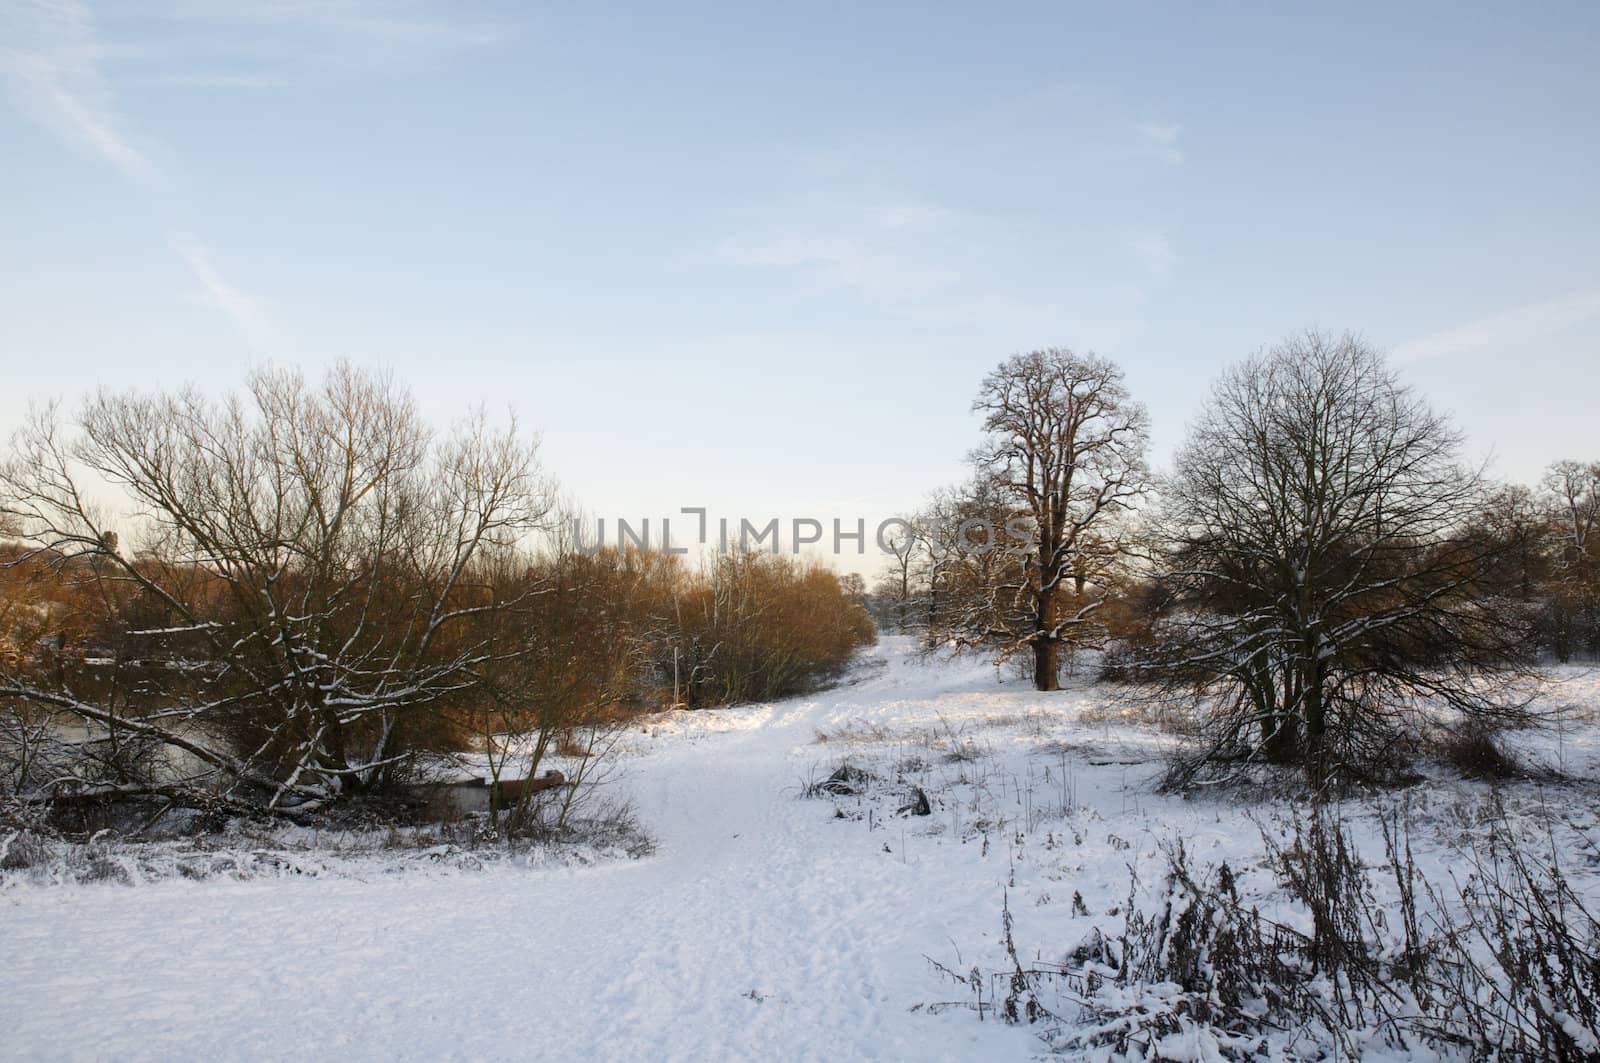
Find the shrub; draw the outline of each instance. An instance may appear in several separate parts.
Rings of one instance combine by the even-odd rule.
[[[1037,1025],[1053,1049],[1114,1059],[1283,1058],[1359,1057],[1370,1047],[1508,1061],[1591,1060],[1600,1056],[1600,924],[1562,871],[1558,847],[1551,833],[1536,848],[1523,843],[1502,808],[1493,804],[1487,835],[1467,856],[1467,873],[1448,885],[1425,879],[1412,856],[1408,823],[1397,813],[1382,820],[1386,857],[1380,873],[1392,878],[1397,898],[1387,907],[1378,903],[1373,869],[1363,864],[1338,813],[1322,805],[1294,818],[1290,843],[1280,846],[1264,830],[1272,868],[1293,909],[1309,921],[1310,933],[1272,920],[1242,903],[1233,872],[1226,864],[1197,874],[1180,842],[1165,849],[1167,866],[1158,908],[1143,912],[1131,900],[1119,941],[1098,937],[1070,952],[1064,962],[1022,965],[1012,938],[1009,909],[1003,918],[1008,968],[987,975],[938,970],[976,991],[975,1010]]]

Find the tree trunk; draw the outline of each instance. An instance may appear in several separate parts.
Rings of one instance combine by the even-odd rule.
[[[1308,668],[1309,674],[1306,679],[1303,694],[1304,732],[1304,746],[1303,753],[1306,767],[1311,778],[1318,782],[1322,781],[1325,771],[1325,711],[1320,668],[1313,662]]]
[[[1268,760],[1275,764],[1293,764],[1298,758],[1297,732],[1292,719],[1288,714],[1274,711],[1270,714],[1263,725],[1263,750]]]
[[[1058,644],[1055,640],[1039,639],[1033,645],[1035,658],[1034,673],[1034,681],[1035,689],[1041,691],[1059,691],[1057,654]]]

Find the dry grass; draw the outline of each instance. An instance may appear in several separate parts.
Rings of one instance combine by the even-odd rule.
[[[895,734],[886,726],[861,720],[852,720],[830,731],[819,729],[815,731],[814,741],[818,744],[839,744],[852,745],[886,743],[894,740]]]
[[[1091,726],[1114,726],[1146,729],[1190,738],[1200,733],[1202,721],[1198,712],[1158,699],[1124,698],[1120,697],[1081,711],[1077,719],[1080,724]]]

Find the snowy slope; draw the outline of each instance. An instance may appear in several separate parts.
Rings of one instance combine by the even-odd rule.
[[[1032,1059],[1044,1047],[1030,1032],[954,1010],[930,1014],[925,1005],[959,995],[926,962],[997,968],[1001,903],[1008,898],[1022,947],[1071,948],[1093,924],[1115,932],[1133,868],[1155,878],[1159,844],[1177,836],[1201,859],[1250,863],[1273,811],[1155,796],[1149,786],[1167,739],[1150,730],[1107,723],[1103,692],[1089,686],[1043,696],[979,663],[923,662],[901,639],[886,639],[843,686],[810,699],[656,719],[635,736],[622,780],[659,847],[649,859],[545,871],[496,866],[477,874],[391,876],[12,889],[0,895],[0,1057],[23,1059],[323,1058]],[[880,775],[867,797],[800,799],[803,782],[821,777],[845,756]],[[935,803],[930,817],[896,816],[909,785],[923,785]]]

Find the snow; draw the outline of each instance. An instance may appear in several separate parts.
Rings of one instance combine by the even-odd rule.
[[[1009,905],[1020,950],[1055,960],[1097,928],[1116,935],[1135,869],[1145,889],[1159,888],[1159,845],[1179,837],[1198,863],[1259,861],[1259,828],[1282,809],[1157,795],[1151,787],[1171,738],[1110,708],[1106,689],[1086,684],[1044,695],[978,661],[927,661],[905,639],[886,638],[838,689],[783,703],[653,717],[631,736],[618,782],[657,844],[651,857],[562,866],[495,861],[472,873],[444,869],[393,874],[356,860],[341,875],[52,887],[16,884],[0,891],[0,1057],[38,1059],[306,1058],[1031,1059],[1045,1051],[1032,1030],[926,1005],[964,998],[928,961],[959,969],[1000,969],[1001,905]],[[822,778],[845,757],[880,778],[865,796],[802,798],[807,782]],[[1563,760],[1594,762],[1594,723],[1572,722],[1558,738]],[[935,806],[928,818],[896,815],[908,786],[923,786]],[[1593,707],[1599,683],[1573,671],[1561,697]],[[1170,1046],[1204,1059],[1215,1053],[1205,1031],[1184,1030]],[[1473,788],[1462,783],[1429,798],[1438,823],[1450,823],[1450,801]],[[1448,867],[1448,831],[1441,826],[1418,859]],[[1269,900],[1270,877],[1257,867],[1239,886]]]

